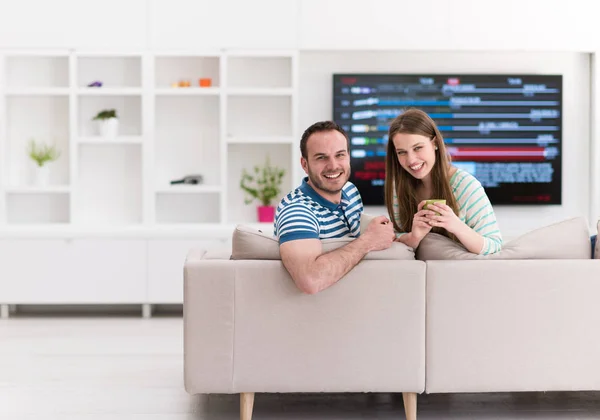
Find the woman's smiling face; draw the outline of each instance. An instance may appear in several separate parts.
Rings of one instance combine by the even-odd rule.
[[[436,162],[435,147],[435,142],[426,136],[415,134],[398,133],[393,136],[393,142],[398,160],[401,166],[412,176],[420,180],[426,179],[429,175]]]

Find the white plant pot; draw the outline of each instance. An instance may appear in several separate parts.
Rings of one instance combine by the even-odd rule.
[[[118,133],[119,121],[117,118],[110,118],[98,121],[99,132],[100,136],[107,138],[113,138],[117,137]]]
[[[42,187],[49,185],[50,173],[50,168],[48,163],[44,164],[46,165],[41,166],[35,165],[33,172],[33,183],[35,186]]]

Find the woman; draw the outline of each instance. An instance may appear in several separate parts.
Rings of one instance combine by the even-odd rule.
[[[395,229],[399,234],[396,240],[415,248],[430,231],[447,236],[460,243],[469,251],[476,254],[491,254],[500,251],[502,244],[502,239],[491,204],[480,182],[467,172],[452,166],[441,134],[434,121],[423,111],[416,109],[409,109],[397,117],[392,123],[389,130],[386,164],[385,195],[386,206]],[[446,204],[437,203],[423,208],[427,199],[446,199]]]

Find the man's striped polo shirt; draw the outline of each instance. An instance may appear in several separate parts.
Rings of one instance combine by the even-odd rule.
[[[354,184],[347,182],[342,189],[340,204],[330,202],[317,193],[308,183],[308,178],[304,178],[302,185],[284,197],[277,208],[274,224],[274,233],[280,244],[291,240],[304,239],[320,239],[350,237],[358,237],[360,233],[360,218],[363,211],[363,206],[361,196]]]

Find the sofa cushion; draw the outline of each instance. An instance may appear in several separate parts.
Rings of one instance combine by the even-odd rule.
[[[258,259],[271,260],[280,260],[279,243],[276,237],[265,233],[255,228],[244,225],[238,225],[234,231],[232,241],[232,252],[231,259],[236,260],[254,260]],[[415,260],[413,249],[401,243],[394,242],[391,247],[385,250],[369,252],[364,258],[370,260]],[[342,238],[338,239],[327,239],[321,240],[324,252],[329,252],[346,245],[354,240],[354,238]]]
[[[590,242],[588,225],[584,218],[573,218],[531,231],[505,244],[500,252],[488,255],[477,255],[466,250],[461,244],[457,243],[442,235],[429,233],[421,242],[416,251],[417,260],[462,260],[471,259],[475,260],[498,259],[590,259]]]

